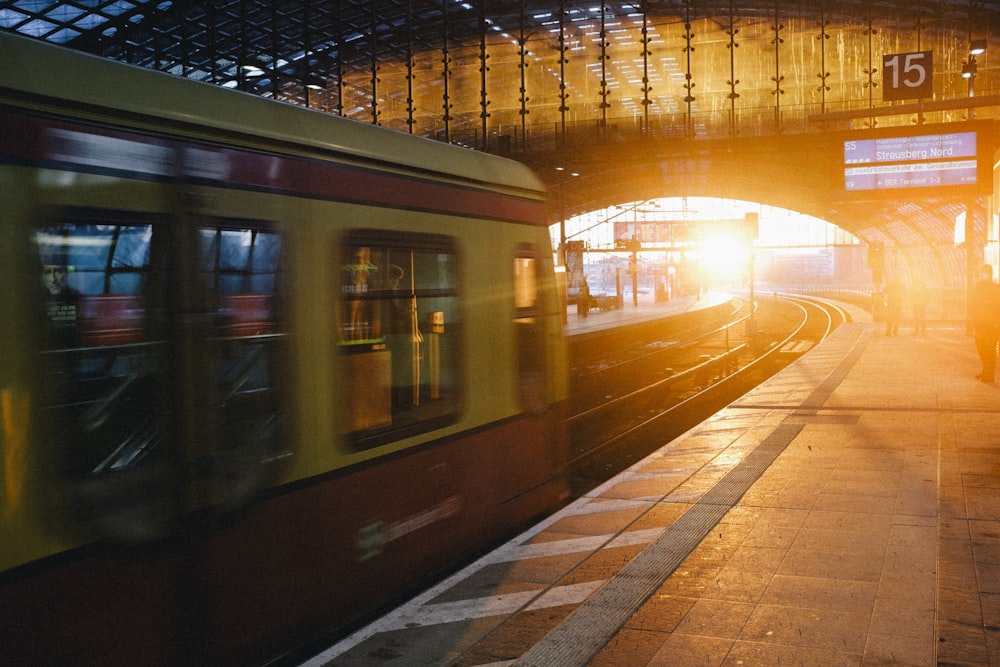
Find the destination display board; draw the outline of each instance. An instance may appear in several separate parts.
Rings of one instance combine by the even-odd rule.
[[[660,248],[697,243],[707,238],[727,237],[750,242],[757,237],[757,217],[749,216],[736,219],[713,219],[683,220],[665,219],[636,222],[626,221],[614,221],[614,236],[616,249],[627,249],[633,237],[646,249],[654,247]]]
[[[975,185],[977,181],[977,132],[888,137],[844,141],[844,182],[847,191],[882,189]]]

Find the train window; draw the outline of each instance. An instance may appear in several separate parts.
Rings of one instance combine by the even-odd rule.
[[[544,409],[546,395],[545,372],[545,344],[541,305],[539,301],[539,259],[532,246],[524,244],[518,247],[514,258],[513,275],[514,282],[513,289],[515,312],[514,325],[516,334],[518,383],[519,397],[524,407],[533,410]]]
[[[208,399],[215,407],[217,441],[212,464],[234,488],[217,490],[225,501],[241,500],[244,493],[239,486],[256,487],[269,472],[270,465],[287,454],[282,445],[283,397],[280,368],[282,343],[285,336],[284,323],[279,315],[284,272],[282,261],[283,237],[276,231],[248,221],[217,220],[215,225],[199,229],[199,267],[202,278],[200,288],[207,288],[211,321],[205,324],[204,344],[191,354],[203,362],[208,384],[214,392]]]
[[[358,230],[348,234],[341,248],[341,286],[337,309],[343,379],[347,400],[345,429],[358,446],[371,446],[413,433],[429,430],[454,420],[459,410],[459,376],[457,366],[460,319],[457,256],[453,239],[437,235],[388,233]]]

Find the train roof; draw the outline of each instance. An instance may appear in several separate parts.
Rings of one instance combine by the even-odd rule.
[[[109,112],[124,126],[146,127],[151,123],[173,125],[174,131],[190,135],[208,131],[213,138],[224,134],[230,142],[248,145],[275,143],[307,152],[316,151],[361,164],[414,171],[469,184],[513,190],[524,197],[541,198],[546,187],[526,165],[504,158],[293,105],[160,72],[148,70],[18,36],[0,32],[0,101],[16,98],[83,117]]]

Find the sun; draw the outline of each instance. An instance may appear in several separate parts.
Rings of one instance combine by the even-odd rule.
[[[747,272],[751,249],[745,241],[729,235],[716,235],[703,238],[698,246],[698,262],[700,266],[705,280],[713,284],[730,284],[742,282]]]

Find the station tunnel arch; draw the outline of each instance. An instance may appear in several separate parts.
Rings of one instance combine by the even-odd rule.
[[[933,278],[925,257],[916,257],[903,248],[866,242],[849,231],[829,221],[796,211],[752,201],[703,196],[689,197],[677,196],[627,201],[571,216],[549,228],[554,248],[560,248],[565,237],[566,261],[571,296],[575,273],[587,276],[590,292],[605,296],[620,291],[628,298],[632,290],[631,265],[634,255],[640,298],[650,300],[696,295],[709,290],[747,290],[751,280],[759,291],[803,291],[845,296],[851,300],[877,298],[880,282],[894,276],[908,286],[921,282],[936,295],[936,317],[957,317],[948,308],[951,286]]]
[[[705,284],[728,287],[747,280],[734,266],[749,259],[750,249],[754,250],[756,281],[818,286],[826,283],[860,289],[871,288],[871,274],[864,260],[868,249],[855,235],[831,223],[807,214],[750,201],[709,197],[666,197],[625,202],[570,217],[564,222],[567,247],[584,249],[588,265],[629,255],[633,238],[637,242],[639,260],[643,265],[688,263],[703,270]],[[562,224],[550,227],[554,248],[562,242]],[[838,248],[846,249],[843,257],[838,260],[821,252]],[[779,271],[777,266],[793,259],[798,269]],[[840,267],[834,265],[848,260],[850,264]]]

